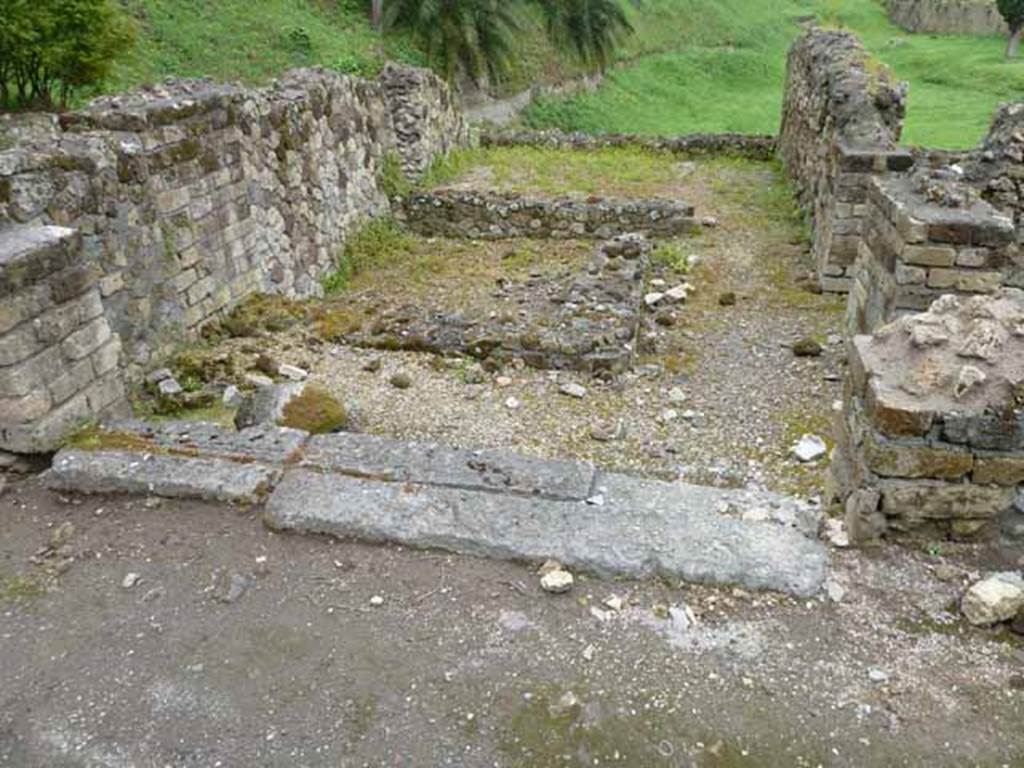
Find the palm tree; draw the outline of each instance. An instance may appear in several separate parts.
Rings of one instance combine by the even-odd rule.
[[[389,0],[384,10],[384,29],[408,29],[434,66],[450,81],[462,74],[479,82],[485,75],[493,81],[499,81],[507,72],[512,52],[512,39],[519,26],[518,10],[522,0]]]
[[[548,33],[557,46],[571,50],[578,58],[588,64],[597,65],[603,72],[610,62],[616,49],[623,39],[634,31],[619,0],[538,0],[544,14]]]

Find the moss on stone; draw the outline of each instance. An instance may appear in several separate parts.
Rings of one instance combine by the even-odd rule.
[[[292,399],[284,408],[281,422],[282,426],[306,431],[313,434],[324,434],[342,430],[348,425],[348,414],[346,409],[332,394],[322,387],[309,384],[300,395]]]

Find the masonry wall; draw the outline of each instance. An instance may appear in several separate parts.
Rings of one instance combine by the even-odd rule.
[[[581,200],[566,198],[552,200],[504,193],[440,190],[435,192],[414,194],[400,203],[396,214],[407,228],[421,235],[494,240],[521,237],[554,238],[609,238],[628,233],[668,237],[687,234],[695,228],[693,206],[672,200],[654,199],[643,200],[591,198]]]
[[[917,33],[959,35],[1007,35],[1007,25],[999,13],[994,0],[884,0],[884,4],[891,20],[905,30]]]
[[[388,212],[390,204],[378,181],[387,153],[396,152],[409,176],[416,177],[436,156],[467,140],[467,130],[446,86],[429,72],[389,66],[378,83],[316,70],[298,70],[263,90],[203,81],[179,81],[153,89],[98,100],[82,111],[60,116],[5,117],[0,129],[0,228],[58,226],[73,230],[76,263],[92,273],[105,320],[123,349],[115,367],[128,379],[133,378],[213,318],[255,292],[277,292],[292,296],[314,296],[347,236],[366,218]],[[34,321],[33,308],[18,303],[10,320],[16,324],[6,333],[20,333]],[[52,447],[55,439],[42,416],[34,448]],[[0,391],[18,373],[0,361]],[[19,260],[0,256],[0,279]],[[24,450],[24,442],[0,438],[0,448]]]
[[[871,332],[900,314],[926,310],[936,299],[945,294],[969,295],[994,293],[1002,286],[1024,287],[1024,268],[1012,219],[981,200],[976,191],[962,182],[932,178],[934,173],[921,171],[910,176],[872,180],[867,202],[867,214],[848,305],[847,330],[850,336]]]
[[[819,277],[823,290],[845,292],[851,287],[853,265],[856,260],[870,182],[874,176],[906,171],[913,165],[913,155],[897,148],[905,109],[905,86],[894,84],[880,66],[870,61],[860,42],[850,34],[812,28],[792,45],[788,58],[785,98],[778,148],[788,175],[795,186],[798,200],[811,219],[813,250]]]
[[[835,497],[843,505],[852,540],[862,543],[885,538],[905,538],[921,540],[972,539],[1002,535],[1019,542],[1024,539],[1024,290],[1002,289],[991,296],[943,296],[925,313],[908,315],[852,341],[843,412],[836,421],[836,446],[830,467]]]

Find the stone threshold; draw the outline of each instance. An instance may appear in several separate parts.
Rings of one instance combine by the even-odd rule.
[[[50,489],[86,493],[127,493],[263,506],[264,521],[274,530],[319,534],[510,560],[558,559],[566,565],[604,577],[663,578],[773,590],[809,597],[821,590],[828,568],[828,553],[817,535],[821,509],[791,498],[761,491],[723,489],[655,481],[601,471],[588,462],[536,459],[504,451],[477,451],[351,433],[311,436],[295,430],[257,427],[238,432],[210,424],[174,423],[154,425],[133,421],[110,425],[94,447],[67,448],[59,452],[44,480]]]

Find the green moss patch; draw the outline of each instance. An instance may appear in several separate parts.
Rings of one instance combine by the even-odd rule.
[[[282,422],[282,426],[303,430],[313,434],[322,434],[334,432],[344,429],[348,423],[348,414],[346,409],[327,389],[314,385],[308,385],[299,396],[292,399],[284,408]]]

